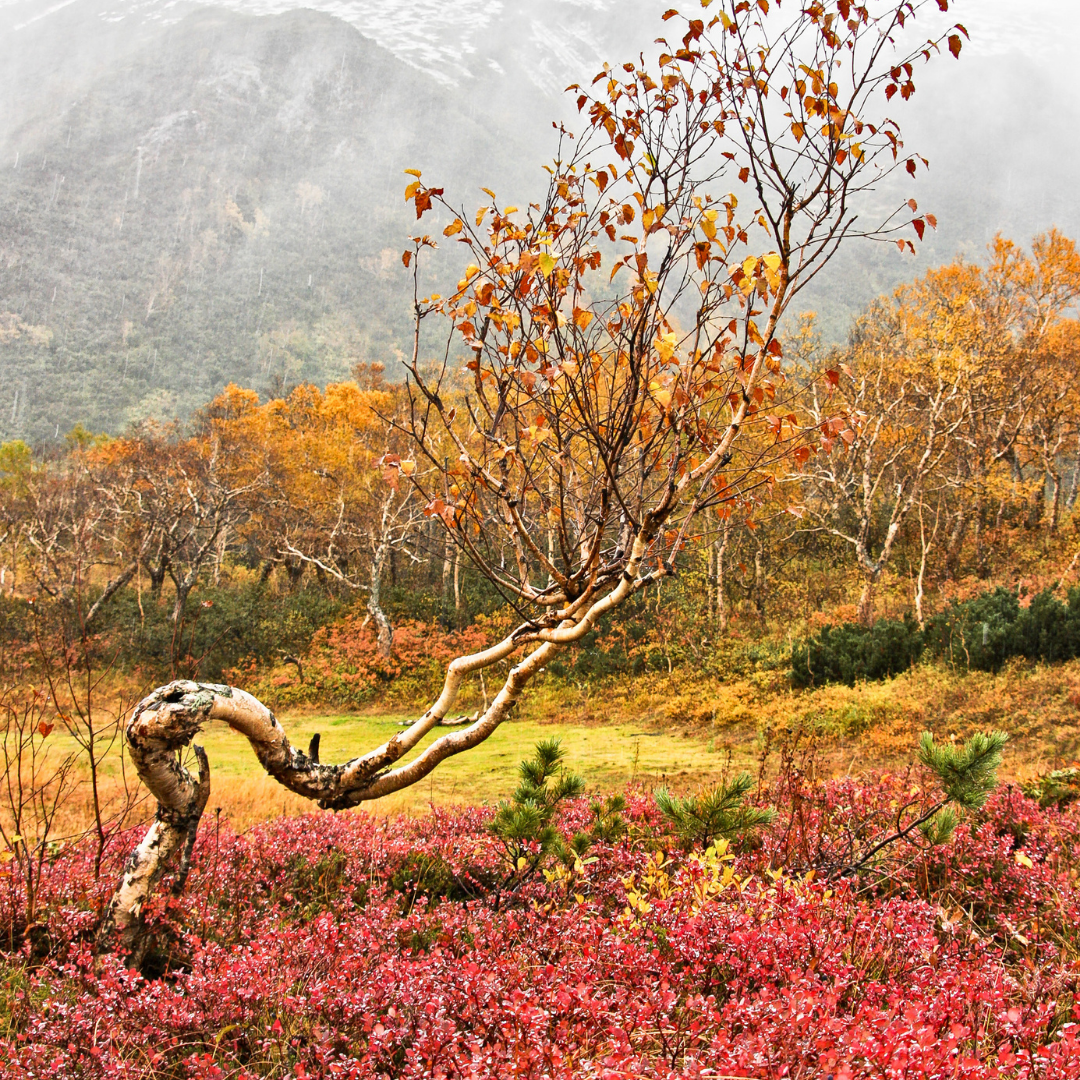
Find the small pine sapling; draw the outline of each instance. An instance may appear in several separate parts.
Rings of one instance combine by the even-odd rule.
[[[941,798],[927,811],[903,827],[897,826],[896,830],[873,845],[859,860],[844,867],[840,873],[849,874],[860,871],[886,847],[918,830],[930,845],[940,845],[950,840],[959,822],[959,812],[979,810],[998,784],[997,772],[1002,762],[1002,751],[1009,738],[1004,732],[994,731],[989,733],[976,733],[960,747],[936,743],[931,732],[924,732],[919,740],[918,759],[935,775],[942,789]]]
[[[959,823],[959,814],[950,806],[945,806],[939,810],[930,818],[919,825],[919,830],[929,846],[943,846],[951,840]]]
[[[997,773],[1002,761],[1002,751],[1009,737],[1004,732],[976,733],[960,748],[936,743],[931,733],[927,731],[920,738],[918,754],[920,761],[936,775],[942,787],[946,803],[953,803],[965,810],[979,810],[997,785]]]
[[[520,881],[533,874],[550,856],[564,859],[568,856],[568,843],[552,822],[559,804],[582,794],[585,785],[581,777],[566,770],[561,764],[565,755],[558,738],[538,741],[533,757],[518,764],[520,781],[510,800],[501,802],[488,829],[501,841],[510,869],[508,882],[516,877]],[[580,834],[570,839],[569,848],[578,857],[586,851],[590,841],[587,834]]]
[[[627,807],[626,798],[621,794],[613,794],[603,800],[595,799],[590,802],[590,810],[593,820],[588,835],[591,842],[615,843],[625,835],[627,830],[623,814]]]
[[[657,790],[654,797],[658,807],[688,849],[698,846],[705,850],[717,839],[732,840],[743,837],[772,824],[777,814],[771,809],[745,805],[745,800],[755,782],[751,774],[744,772],[710,790],[683,798],[679,798],[663,788]]]

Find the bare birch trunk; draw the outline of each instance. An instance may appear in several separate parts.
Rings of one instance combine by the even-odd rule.
[[[873,597],[876,580],[873,575],[866,575],[858,603],[857,610],[857,619],[861,625],[870,626],[873,621]]]
[[[1048,533],[1052,535],[1056,533],[1061,509],[1061,491],[1062,485],[1060,472],[1056,468],[1047,470],[1051,483],[1051,509],[1050,516],[1047,526]]]
[[[714,588],[717,580],[716,567],[716,545],[710,542],[707,546],[707,618],[710,625],[713,623],[715,614],[715,597]]]
[[[764,618],[765,610],[765,587],[764,552],[762,541],[759,537],[754,559],[754,604],[759,616]]]
[[[555,652],[587,635],[604,615],[656,579],[655,572],[638,577],[643,560],[664,518],[654,514],[646,530],[635,538],[624,569],[611,591],[599,598],[588,592],[559,609],[557,624],[542,629],[528,623],[484,651],[456,658],[448,666],[441,694],[431,707],[413,724],[373,750],[339,765],[320,763],[314,738],[307,754],[293,747],[271,711],[250,694],[233,687],[179,680],[154,691],[136,707],[124,729],[131,761],[158,803],[158,813],[151,828],[131,858],[102,922],[103,936],[116,929],[135,957],[146,944],[141,919],[146,899],[182,845],[189,860],[192,839],[209,794],[209,770],[202,750],[195,750],[200,766],[197,780],[177,763],[177,752],[189,745],[209,719],[219,719],[248,739],[262,767],[283,786],[327,809],[346,809],[416,784],[448,757],[478,746],[501,724],[531,678],[544,667]],[[510,670],[497,694],[474,723],[439,737],[405,765],[394,765],[445,719],[467,677],[508,658],[523,646],[527,652]]]
[[[370,588],[367,609],[376,626],[377,645],[378,655],[386,661],[391,658],[393,637],[392,626],[381,606],[381,575],[390,547],[385,541],[377,547],[372,563],[370,575]]]
[[[454,591],[454,605],[456,613],[460,613],[462,605],[461,586],[461,551],[459,547],[456,553],[454,563],[453,581]]]
[[[925,579],[929,555],[936,538],[941,519],[940,503],[935,510],[934,526],[928,539],[926,533],[922,503],[919,508],[920,540],[921,555],[914,600],[915,612],[920,629],[925,629],[924,602],[924,593]]]
[[[220,582],[220,574],[227,548],[227,535],[228,529],[227,526],[223,528],[215,546],[213,580],[215,587],[218,587]]]
[[[1077,498],[1080,493],[1080,435],[1078,433],[1076,458],[1069,493],[1066,502],[1066,508],[1070,513],[1076,504]]]
[[[729,537],[729,529],[725,523],[722,541],[716,551],[716,601],[718,628],[721,635],[726,634],[728,627],[728,614],[725,591],[725,555]]]
[[[441,594],[444,611],[447,606],[449,599],[449,586],[452,563],[451,554],[453,547],[452,533],[446,531],[444,542],[444,554],[442,567],[441,586]]]

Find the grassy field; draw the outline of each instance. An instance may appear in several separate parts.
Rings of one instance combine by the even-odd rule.
[[[517,783],[516,763],[530,755],[538,739],[558,737],[566,753],[566,765],[585,779],[588,791],[605,792],[637,783],[647,790],[665,783],[682,788],[716,779],[724,769],[748,767],[750,755],[714,750],[712,740],[675,729],[666,732],[641,723],[545,723],[523,720],[505,722],[487,741],[471,751],[445,761],[423,783],[364,807],[375,815],[426,813],[431,805],[494,803],[510,794]],[[264,774],[248,742],[218,720],[207,724],[197,741],[206,748],[211,769],[210,815],[219,807],[239,829],[265,818],[311,811],[313,804],[287,791]],[[399,721],[408,717],[400,715],[338,715],[279,717],[293,744],[305,748],[314,732],[321,735],[320,758],[340,763],[387,740],[400,729]],[[103,771],[110,794],[120,782],[119,758],[116,752],[106,760]],[[417,753],[447,729],[436,729],[417,747]],[[67,736],[57,737],[54,754],[69,748]]]
[[[430,805],[491,803],[508,796],[517,783],[516,766],[521,759],[530,755],[538,739],[558,737],[566,753],[566,764],[585,779],[589,790],[608,791],[636,782],[650,788],[663,783],[684,784],[704,781],[720,773],[726,758],[709,748],[708,742],[677,732],[660,732],[632,724],[602,725],[549,724],[523,720],[506,722],[481,746],[442,763],[423,783],[370,805],[371,813],[423,812]],[[316,731],[321,734],[320,757],[327,761],[341,761],[382,743],[398,731],[399,716],[331,716],[281,718],[291,740],[303,747]],[[224,793],[233,784],[245,785],[262,772],[248,744],[218,721],[207,728],[202,740],[209,756],[216,792]],[[436,729],[418,746],[418,752],[446,729]],[[267,806],[267,815],[280,812],[282,805],[278,794],[278,806]]]

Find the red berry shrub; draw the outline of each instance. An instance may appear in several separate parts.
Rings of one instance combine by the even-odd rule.
[[[1001,790],[945,844],[930,848],[920,836],[891,845],[856,875],[839,871],[870,811],[892,814],[911,796],[910,778],[870,782],[829,784],[801,792],[759,842],[691,855],[675,850],[650,800],[630,797],[629,835],[616,844],[597,843],[572,871],[555,864],[510,893],[487,809],[380,823],[360,813],[277,820],[240,837],[206,822],[184,896],[174,899],[162,888],[149,915],[158,943],[147,976],[127,971],[120,957],[94,953],[93,923],[113,879],[94,883],[88,851],[64,851],[43,880],[42,925],[17,926],[18,880],[0,880],[5,957],[3,1074],[14,1077],[571,1078],[694,1077],[1071,1080],[1080,1075],[1080,1011],[1076,1008],[1080,810],[1046,810],[1012,790]],[[586,827],[590,810],[581,800],[562,814],[565,830]],[[803,870],[809,858],[833,874]]]

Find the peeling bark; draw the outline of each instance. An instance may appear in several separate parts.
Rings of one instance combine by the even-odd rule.
[[[143,910],[148,897],[167,870],[172,857],[178,849],[183,849],[174,891],[182,890],[188,874],[199,823],[210,793],[209,767],[205,751],[196,744],[193,748],[200,770],[196,777],[180,765],[172,745],[178,736],[184,737],[184,745],[193,737],[199,725],[181,724],[171,739],[152,734],[138,743],[138,759],[132,753],[140,775],[158,801],[158,809],[151,827],[130,858],[105,914],[98,937],[103,940],[116,931],[122,945],[130,951],[132,965],[140,967],[149,943],[143,920]],[[129,727],[141,716],[137,708]],[[135,746],[129,735],[129,747]]]

